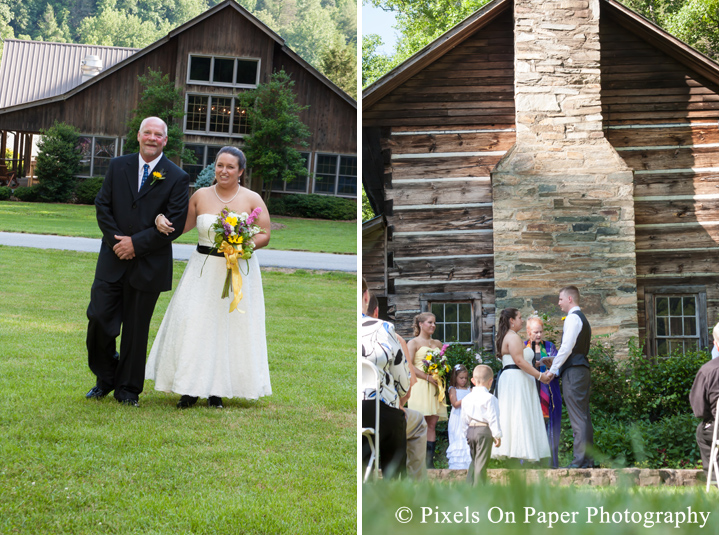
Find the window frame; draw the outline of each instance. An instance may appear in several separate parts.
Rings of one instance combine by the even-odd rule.
[[[198,174],[207,167],[210,163],[207,163],[208,155],[210,148],[215,148],[219,151],[223,145],[219,145],[200,143],[184,143],[185,147],[190,146],[195,146],[202,147],[202,157],[201,162],[190,164],[181,161],[181,166],[183,170],[187,171],[186,166],[198,166],[201,168]],[[193,178],[189,186],[194,187],[195,182]]]
[[[695,296],[696,300],[696,312],[698,324],[697,329],[698,349],[706,349],[709,345],[706,286],[673,286],[675,285],[644,287],[645,313],[645,331],[647,354],[650,358],[659,356],[657,349],[658,344],[657,331],[656,302],[657,297]]]
[[[477,351],[481,350],[482,346],[482,341],[484,334],[482,330],[483,317],[482,312],[483,307],[482,292],[441,292],[439,293],[426,293],[420,294],[420,308],[421,312],[427,312],[431,313],[431,308],[432,304],[467,303],[471,304],[472,326],[472,339],[471,343],[453,342],[468,347],[472,347]],[[442,340],[443,343],[451,343],[447,341]]]
[[[183,124],[183,133],[191,135],[200,135],[214,137],[228,137],[241,139],[248,135],[247,133],[235,133],[232,131],[235,124],[235,110],[238,106],[236,96],[224,94],[212,94],[200,92],[188,91],[185,95],[185,100]],[[214,98],[230,98],[230,103],[229,132],[216,132],[210,131],[211,113],[212,103]],[[189,96],[195,96],[207,98],[207,111],[205,119],[205,130],[188,130],[188,122],[189,100]]]
[[[325,195],[353,199],[357,199],[357,190],[354,194],[338,193],[340,171],[341,157],[354,158],[359,165],[359,162],[356,154],[337,153],[318,151],[314,153],[313,166],[314,171],[312,175],[312,189],[311,193],[319,195]],[[317,180],[317,174],[318,160],[320,156],[335,156],[335,176],[333,190],[332,192],[315,191]],[[357,182],[357,175],[355,175],[355,185]],[[358,165],[355,169],[359,169]]]
[[[124,145],[124,138],[119,138],[115,136],[84,134],[79,134],[79,138],[91,138],[90,149],[90,174],[85,174],[79,173],[75,176],[79,178],[89,178],[97,176],[105,176],[105,173],[98,175],[94,172],[95,164],[96,138],[107,139],[114,139],[114,153],[110,158],[110,160],[118,156],[118,150],[120,149],[120,145]]]
[[[305,187],[303,191],[299,190],[287,190],[287,182],[283,181],[283,188],[279,189],[272,187],[272,192],[277,192],[291,194],[308,194],[309,192],[311,172],[311,165],[313,161],[311,151],[297,151],[303,154],[307,154],[307,170],[308,174],[305,178]]]
[[[237,88],[255,89],[259,84],[261,65],[261,58],[256,57],[234,56],[230,56],[188,53],[186,85],[208,85],[216,87]],[[234,61],[233,68],[232,82],[214,82],[214,75],[215,59],[230,59]],[[238,70],[238,61],[251,61],[256,62],[257,66],[255,80],[255,84],[235,83]],[[193,57],[202,58],[210,58],[210,80],[195,80],[191,79],[191,63]]]

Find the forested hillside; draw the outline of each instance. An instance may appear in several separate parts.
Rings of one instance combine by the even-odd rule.
[[[132,47],[141,48],[164,36],[173,29],[220,2],[222,0],[0,0],[0,53],[3,39],[10,38]],[[356,83],[357,9],[356,0],[238,0],[242,5],[285,39],[291,48],[350,94],[356,97]]]

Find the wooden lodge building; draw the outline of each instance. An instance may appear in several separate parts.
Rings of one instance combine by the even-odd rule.
[[[304,180],[273,184],[273,191],[288,193],[314,193],[357,198],[357,106],[355,101],[289,48],[281,37],[233,0],[226,0],[141,50],[10,40],[6,40],[0,73],[0,155],[4,158],[9,132],[14,133],[14,146],[7,146],[20,156],[10,163],[15,171],[25,172],[29,167],[32,136],[60,121],[73,125],[80,131],[83,150],[82,176],[103,176],[111,158],[122,154],[127,122],[137,105],[141,89],[137,78],[152,69],[169,75],[185,97],[184,144],[196,155],[196,165],[183,165],[193,180],[203,168],[212,163],[217,152],[223,145],[241,146],[248,129],[243,110],[236,103],[237,94],[267,81],[271,73],[283,69],[293,78],[298,104],[310,106],[299,117],[310,129],[309,147],[304,149],[310,177]],[[81,65],[90,62],[106,63],[96,68],[101,72],[89,78],[81,78]]]
[[[363,184],[378,217],[363,225],[363,274],[401,334],[410,336],[412,316],[429,309],[438,315],[436,338],[493,348],[496,312],[510,306],[520,308],[525,318],[534,310],[552,315],[559,325],[558,290],[569,283],[580,287],[583,308],[597,334],[605,334],[621,355],[629,338],[637,336],[651,356],[710,344],[709,330],[719,317],[719,65],[614,0],[494,0],[366,89],[363,94]]]

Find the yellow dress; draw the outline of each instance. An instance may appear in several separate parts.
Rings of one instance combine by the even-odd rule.
[[[412,386],[411,393],[408,403],[409,408],[420,412],[426,416],[438,415],[442,421],[447,419],[447,409],[445,405],[437,400],[437,387],[433,384],[425,380],[418,377],[416,383]],[[421,363],[430,347],[422,346],[416,353],[414,357],[414,364],[419,370],[423,370]]]

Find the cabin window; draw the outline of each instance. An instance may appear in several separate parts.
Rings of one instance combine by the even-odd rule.
[[[706,302],[706,289],[699,287],[658,287],[645,290],[645,306],[647,321],[648,355],[653,356],[661,356],[682,355],[689,351],[694,351],[701,348],[706,348],[708,344],[708,336]]]
[[[239,137],[250,132],[245,109],[240,107],[234,97],[207,95],[187,94],[186,101],[185,132],[209,135],[228,136],[235,136]]]
[[[222,57],[190,55],[187,84],[215,85],[236,87],[255,88],[259,82],[260,59],[254,58]]]
[[[183,162],[182,167],[190,176],[190,181],[193,186],[196,179],[200,172],[206,167],[214,162],[217,154],[222,147],[220,146],[212,146],[197,144],[185,144],[185,149],[193,153],[195,157],[196,163],[194,164],[188,164]]]
[[[357,160],[356,156],[329,154],[317,154],[315,162],[315,177],[313,192],[319,194],[328,194],[340,196],[357,197]]]
[[[308,189],[307,187],[308,177],[296,177],[289,182],[286,182],[281,179],[275,179],[271,185],[272,191],[298,193],[307,193]],[[310,166],[310,152],[301,152],[301,157],[304,159],[306,168],[309,176]]]
[[[482,292],[446,292],[444,293],[428,293],[420,294],[420,311],[425,312],[430,312],[435,315],[437,327],[433,337],[445,343],[457,343],[468,346],[482,347]]]
[[[81,155],[80,168],[78,176],[83,177],[104,176],[108,170],[110,160],[117,155],[117,150],[118,142],[117,138],[113,138],[94,136],[81,136],[79,139],[79,147],[81,151]]]

